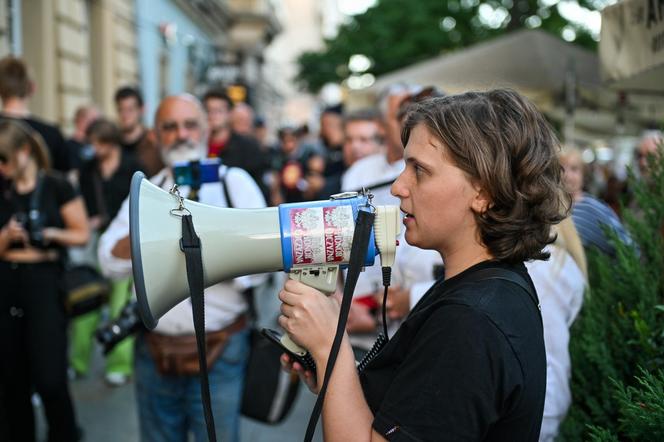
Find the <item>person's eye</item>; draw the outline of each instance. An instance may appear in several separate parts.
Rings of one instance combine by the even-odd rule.
[[[177,128],[177,124],[175,123],[163,123],[161,127],[162,131],[166,132],[170,132],[175,130]]]
[[[194,120],[189,120],[184,123],[185,128],[188,130],[194,130],[198,129],[199,126],[198,121]]]

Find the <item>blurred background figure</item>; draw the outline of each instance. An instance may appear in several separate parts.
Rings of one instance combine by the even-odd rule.
[[[271,160],[272,177],[270,191],[270,203],[274,206],[284,203],[300,202],[310,200],[314,198],[319,187],[315,184],[322,182],[323,162],[313,146],[299,143],[296,129],[292,127],[282,127],[278,132],[279,145]]]
[[[253,123],[254,130],[253,131],[254,137],[258,143],[261,150],[264,154],[269,151],[270,147],[269,142],[269,134],[264,117],[256,116]]]
[[[348,179],[347,173],[349,168],[359,160],[375,154],[385,155],[384,137],[382,133],[380,119],[377,113],[372,110],[365,110],[352,113],[344,118],[344,142],[342,151],[344,163],[346,170],[342,180]]]
[[[94,148],[94,156],[83,165],[80,172],[80,186],[88,214],[93,236],[84,249],[69,253],[79,263],[85,263],[98,268],[97,251],[98,239],[116,215],[129,192],[131,178],[135,172],[141,170],[141,166],[133,155],[129,154],[121,147],[122,137],[119,128],[108,119],[97,119],[88,128],[85,135]],[[70,364],[78,378],[87,375],[90,367],[95,331],[99,322],[101,312],[97,310],[77,317],[72,322],[72,342],[70,356]],[[116,346],[107,356],[105,379],[108,384],[114,386],[125,384],[132,372],[132,338],[127,338]],[[123,278],[112,282],[112,290],[109,299],[109,315],[111,319],[116,318],[132,296],[130,278]]]
[[[658,149],[664,142],[664,134],[658,130],[651,130],[644,132],[635,151],[635,155],[637,160],[637,164],[642,177],[646,177],[649,175],[648,156],[654,156],[658,153]]]
[[[3,108],[0,114],[0,120],[11,119],[18,120],[28,125],[40,135],[47,147],[51,165],[53,169],[66,173],[72,169],[69,152],[62,134],[57,126],[43,121],[31,114],[28,106],[29,100],[34,92],[36,87],[30,77],[27,65],[19,58],[9,56],[0,60],[0,96]]]
[[[614,211],[606,204],[584,191],[583,187],[584,179],[584,165],[580,151],[573,147],[567,146],[561,152],[559,158],[564,171],[564,181],[567,191],[572,195],[572,216],[574,223],[585,249],[595,248],[604,253],[613,256],[615,252],[614,247],[610,244],[602,226],[607,226],[614,231],[623,242],[630,243],[631,241],[626,231]]]
[[[97,107],[93,105],[85,105],[78,107],[74,115],[74,130],[70,138],[66,139],[70,158],[70,163],[72,170],[78,172],[84,162],[92,158],[94,152],[90,145],[86,136],[86,132],[91,123],[101,116]]]
[[[202,100],[207,115],[208,131],[207,137],[208,151],[208,157],[217,157],[221,159],[223,164],[229,167],[238,167],[248,172],[261,189],[265,197],[269,193],[263,181],[263,176],[268,167],[267,161],[263,155],[257,141],[253,137],[237,133],[231,123],[231,117],[234,106],[230,98],[222,90],[213,90],[207,91]]]
[[[66,248],[85,244],[90,237],[84,203],[73,187],[62,175],[50,172],[48,153],[38,134],[25,124],[17,121],[5,120],[0,123],[0,171],[8,185],[0,195],[0,279],[3,289],[0,299],[0,350],[3,356],[0,360],[0,380],[7,403],[5,420],[8,427],[0,429],[12,441],[35,441],[35,420],[31,398],[34,391],[38,394],[44,407],[48,429],[48,439],[52,441],[76,441],[80,438],[68,385],[66,316],[60,291]]]
[[[346,168],[344,163],[343,154],[344,133],[343,120],[340,107],[326,108],[322,113],[320,117],[319,149],[322,154],[321,160],[324,165],[323,177],[324,181],[316,186],[316,199],[327,199],[331,194],[339,193],[341,185],[341,177]]]
[[[121,88],[116,91],[114,99],[118,118],[118,125],[122,135],[121,145],[127,154],[134,156],[142,166],[149,177],[160,171],[164,166],[164,164],[150,130],[144,126],[144,104],[141,92],[136,88],[127,86]]]
[[[233,132],[245,136],[255,138],[254,129],[254,113],[252,107],[245,103],[238,103],[233,108],[231,112],[231,126]]]

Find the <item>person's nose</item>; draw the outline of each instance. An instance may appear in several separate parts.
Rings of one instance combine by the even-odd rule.
[[[191,131],[184,125],[178,125],[177,128],[177,135],[179,140],[182,141],[186,141],[190,139],[190,133]]]
[[[409,193],[405,184],[404,171],[399,175],[393,183],[390,189],[391,194],[396,197],[403,199],[408,197]]]

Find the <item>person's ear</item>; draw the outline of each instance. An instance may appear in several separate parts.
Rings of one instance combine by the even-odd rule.
[[[492,203],[491,199],[487,191],[478,185],[474,186],[475,194],[471,203],[471,208],[475,213],[482,214],[484,213],[491,207]]]

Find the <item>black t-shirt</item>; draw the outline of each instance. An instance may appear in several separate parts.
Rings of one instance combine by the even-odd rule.
[[[262,152],[258,143],[254,138],[238,134],[233,132],[227,142],[225,146],[219,153],[219,157],[225,166],[232,167],[237,167],[246,170],[265,194],[265,190],[263,180],[263,175],[268,167],[267,158]]]
[[[73,186],[62,176],[55,172],[43,174],[43,180],[41,194],[38,204],[41,222],[42,227],[51,227],[64,228],[65,226],[60,211],[63,206],[75,198],[77,194]],[[13,190],[7,181],[3,188],[0,205],[0,226],[5,226],[12,216],[25,220],[30,209],[31,200],[34,190],[26,194],[18,194]]]
[[[541,319],[536,303],[523,288],[506,280],[472,278],[481,269],[501,268],[517,272],[532,286],[524,264],[514,265],[488,261],[476,265],[445,281],[438,281],[414,308],[392,339],[360,375],[364,395],[374,415],[373,428],[389,440],[466,441],[537,441],[542,420],[546,382],[546,362]]]
[[[69,163],[72,169],[78,170],[82,167],[83,163],[89,160],[90,156],[94,154],[94,152],[91,145],[83,143],[73,138],[66,139],[67,148],[69,153]]]
[[[70,154],[69,149],[61,132],[57,127],[33,117],[17,118],[4,114],[0,114],[0,119],[18,120],[28,125],[41,135],[49,151],[52,168],[62,172],[67,172],[72,168],[70,162]]]
[[[101,228],[104,229],[116,215],[129,192],[132,177],[135,172],[141,170],[141,166],[133,155],[122,152],[119,166],[113,175],[107,179],[103,179],[98,169],[98,162],[95,158],[83,164],[80,171],[79,183],[89,217],[103,215],[105,219]],[[101,187],[101,197],[99,197],[100,191],[97,187]]]
[[[345,162],[344,164],[342,146],[336,146],[332,147],[326,146],[325,153],[325,171],[324,169],[325,184],[317,196],[317,199],[327,199],[332,195],[341,192],[341,178],[346,169]]]
[[[138,149],[138,147],[143,141],[146,136],[146,132],[144,132],[134,140],[130,142],[121,142],[121,146],[124,150],[126,152],[135,155]]]

